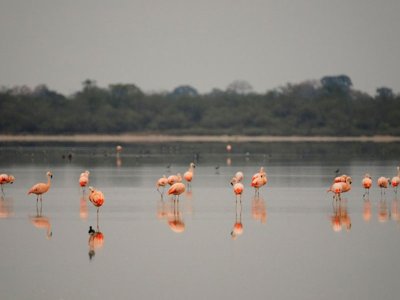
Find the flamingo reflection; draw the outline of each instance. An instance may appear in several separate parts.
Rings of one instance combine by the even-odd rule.
[[[42,214],[42,205],[41,203],[36,205],[36,215],[34,216],[30,216],[29,218],[32,224],[37,228],[46,230],[46,238],[49,239],[52,237],[52,233],[50,219]]]
[[[179,200],[174,199],[170,199],[170,205],[168,210],[167,217],[168,225],[171,230],[176,233],[180,233],[184,232],[185,228],[185,224],[183,220],[182,214],[181,214],[179,205]]]
[[[236,197],[235,214],[235,222],[233,226],[232,230],[230,234],[232,239],[236,241],[237,237],[243,234],[242,214],[242,204],[241,199],[239,202],[237,198]]]
[[[333,205],[333,212],[330,218],[331,224],[333,231],[338,232],[342,230],[342,228],[345,228],[348,232],[351,228],[351,219],[349,214],[347,208],[345,200],[337,199],[339,200],[334,201],[332,205]]]
[[[98,225],[97,223],[97,228],[98,229],[94,230],[91,225],[88,232],[89,234],[89,238],[88,242],[89,250],[88,254],[91,261],[94,256],[95,256],[97,250],[103,247],[104,243],[104,235],[99,229]]]
[[[369,198],[370,197],[364,197],[363,202],[364,200],[363,207],[363,217],[364,221],[369,222],[371,219],[372,213],[372,209],[371,202]]]
[[[382,197],[378,203],[378,221],[382,223],[383,223],[389,220],[390,216],[390,213],[389,208],[387,204],[386,198]]]
[[[252,204],[252,216],[254,220],[259,221],[263,224],[265,224],[267,219],[267,212],[265,202],[263,198],[259,197],[253,197]]]
[[[14,215],[13,206],[13,198],[5,197],[2,195],[1,194],[0,201],[0,218],[8,218]]]
[[[395,197],[392,201],[391,212],[391,216],[392,220],[399,222],[400,222],[400,214],[398,206],[398,199],[396,198]]]
[[[86,220],[88,217],[88,210],[87,201],[84,191],[80,199],[80,212],[79,210],[80,217],[82,220]]]

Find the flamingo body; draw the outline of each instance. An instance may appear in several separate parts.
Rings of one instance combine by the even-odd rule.
[[[47,183],[38,183],[31,187],[28,192],[28,195],[34,193],[32,194],[36,194],[37,196],[41,195],[40,196],[45,193],[50,189],[51,183],[51,179],[53,176],[51,172],[47,172],[46,174],[48,178],[48,179]]]
[[[172,186],[174,184],[182,181],[182,178],[180,173],[176,174],[178,175],[171,175],[167,178],[168,184]]]
[[[379,177],[377,181],[378,186],[381,188],[386,188],[388,187],[390,183],[389,178],[383,177],[384,176],[380,177]]]
[[[176,182],[178,183],[175,183],[170,187],[168,191],[168,195],[174,195],[178,196],[184,192],[186,188],[184,184],[180,182]]]
[[[366,174],[362,181],[362,184],[365,189],[370,189],[372,185],[372,180],[370,175],[368,174]]]
[[[89,187],[90,192],[89,199],[93,205],[99,208],[101,206],[102,206],[105,200],[104,198],[104,194],[101,191],[94,188],[93,187]]]

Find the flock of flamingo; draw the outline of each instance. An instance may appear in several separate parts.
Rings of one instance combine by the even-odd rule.
[[[177,204],[179,201],[179,196],[186,191],[190,192],[192,182],[194,178],[195,163],[191,162],[186,172],[168,176],[164,175],[157,180],[156,185],[157,190],[163,198],[165,188],[169,186],[167,192],[174,204],[174,217],[169,222],[170,227],[176,232],[182,232],[184,229],[184,225],[177,215],[179,211]],[[334,214],[332,217],[332,225],[334,230],[337,231],[344,225],[348,230],[351,225],[350,219],[345,208],[341,202],[341,194],[350,191],[352,186],[352,178],[344,174],[340,176],[336,176],[327,191],[333,193],[333,199],[340,203],[339,205],[334,207]],[[88,198],[93,205],[97,208],[97,232],[90,226],[89,232],[91,241],[89,241],[89,245],[102,242],[103,237],[98,227],[98,221],[99,209],[104,203],[105,199],[104,194],[99,190],[89,185],[89,178],[90,172],[87,170],[79,175],[79,184],[83,190],[88,186],[89,194]],[[46,174],[47,179],[46,183],[42,182],[34,185],[28,190],[28,195],[32,194],[36,194],[37,214],[32,221],[37,227],[46,228],[48,238],[52,234],[48,220],[41,216],[41,205],[39,214],[38,203],[42,203],[43,194],[49,191],[53,175],[49,170]],[[230,180],[236,200],[236,220],[231,233],[233,239],[243,233],[243,226],[241,222],[241,209],[242,195],[245,187],[243,183],[244,175],[242,171],[237,171]],[[381,190],[381,195],[384,195],[386,189],[391,185],[397,195],[397,188],[400,183],[400,167],[397,167],[397,174],[391,178],[381,176],[377,180],[377,185]],[[252,177],[249,185],[254,188],[255,194],[255,199],[259,199],[259,191],[261,187],[267,184],[268,180],[267,174],[262,166]],[[362,180],[361,184],[365,191],[363,197],[369,195],[369,191],[372,187],[373,183],[371,175],[367,173]],[[16,179],[13,175],[5,174],[0,174],[0,180],[1,190],[4,195],[3,185],[7,184],[12,184]],[[122,146],[117,146],[117,158],[122,150]],[[367,201],[365,211],[368,211]]]

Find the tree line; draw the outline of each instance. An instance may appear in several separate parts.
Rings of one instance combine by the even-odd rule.
[[[260,135],[326,135],[345,136],[368,135],[400,135],[400,96],[387,87],[380,87],[374,96],[352,89],[351,79],[345,75],[327,76],[320,80],[289,84],[262,94],[253,92],[251,86],[246,82],[240,81],[234,82],[225,90],[215,89],[206,94],[199,94],[192,86],[179,86],[171,92],[145,93],[134,84],[112,84],[105,88],[97,86],[94,80],[85,80],[81,90],[66,97],[42,84],[32,89],[25,87],[0,88],[0,132],[4,134],[74,134],[81,133],[104,134],[137,133],[184,134],[231,134]]]

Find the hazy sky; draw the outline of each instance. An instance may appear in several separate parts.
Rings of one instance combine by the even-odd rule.
[[[298,83],[305,80],[319,79],[323,76],[345,74],[351,77],[355,89],[374,94],[377,86],[390,86],[396,93],[400,92],[400,0],[202,0],[109,0],[34,0],[0,0],[0,85],[12,86],[26,84],[32,87],[45,82],[49,88],[68,94],[81,89],[81,82],[88,78],[96,80],[99,86],[105,87],[112,83],[133,83],[145,91],[171,90],[178,85],[188,84],[205,93],[215,87],[225,89],[229,83],[237,79],[247,80],[258,93],[290,83]]]

